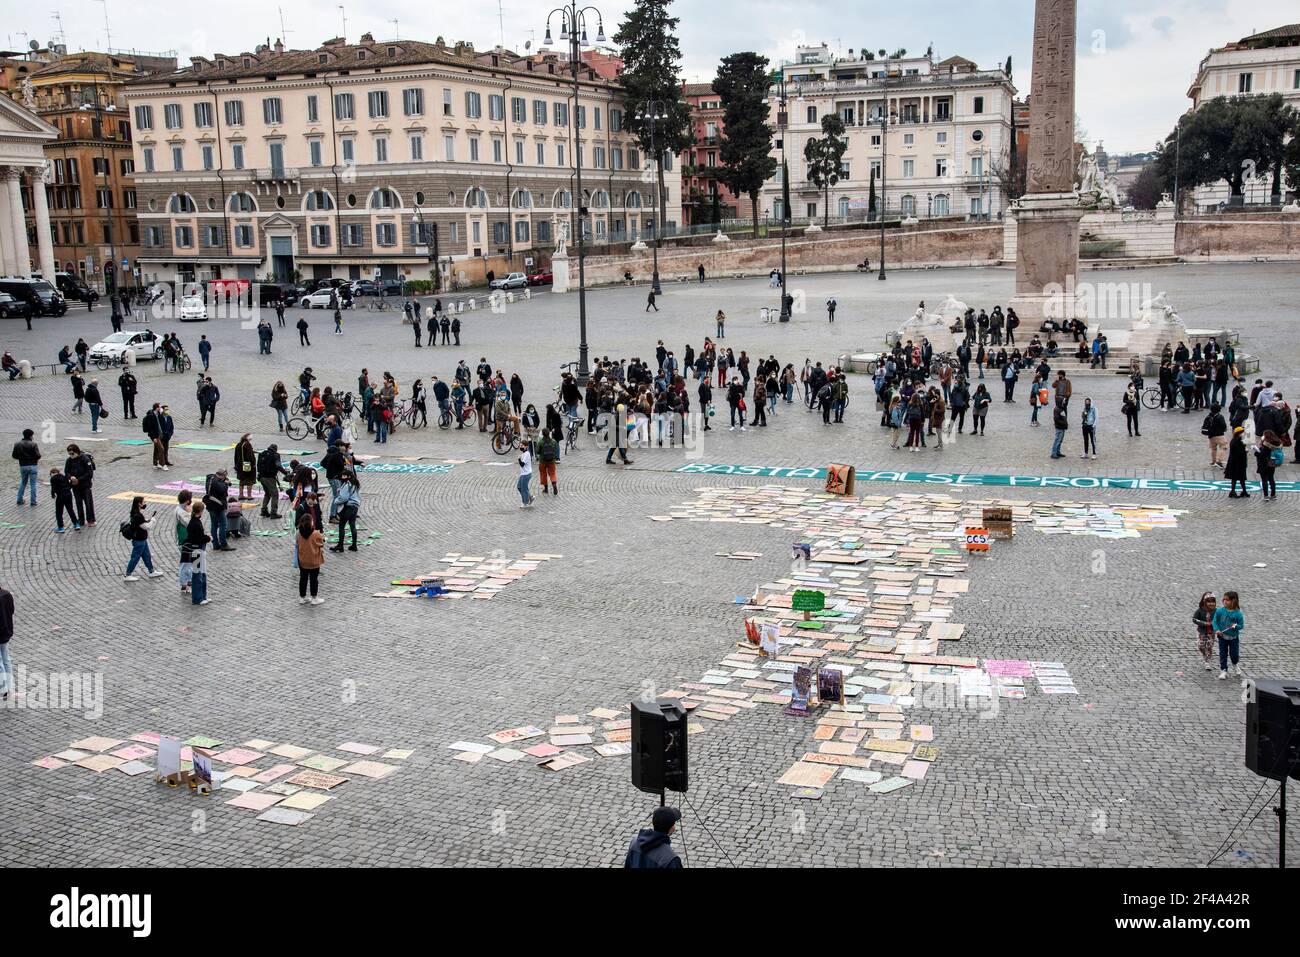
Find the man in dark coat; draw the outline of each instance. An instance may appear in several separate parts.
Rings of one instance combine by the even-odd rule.
[[[632,869],[682,869],[682,861],[671,846],[671,836],[681,815],[677,808],[659,807],[653,814],[651,828],[641,830],[631,842],[625,860],[624,867]]]
[[[134,407],[134,402],[138,389],[138,381],[128,367],[119,377],[118,383],[122,398],[124,419],[133,419],[137,418]]]
[[[0,700],[7,700],[13,690],[13,673],[9,647],[13,635],[14,601],[12,594],[0,586]]]

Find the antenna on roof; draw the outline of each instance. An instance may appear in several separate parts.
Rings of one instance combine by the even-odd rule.
[[[338,8],[340,11],[342,18],[342,31],[341,38],[346,45],[346,26],[347,20],[344,4],[338,4]]]
[[[498,0],[499,39],[501,48],[504,49],[504,21],[503,8],[501,0]]]
[[[279,18],[281,35],[281,39],[286,41],[286,47],[287,45],[287,39],[289,32],[285,26],[282,7],[277,7]]]

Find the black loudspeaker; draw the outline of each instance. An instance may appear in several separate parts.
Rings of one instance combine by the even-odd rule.
[[[1262,680],[1255,683],[1254,692],[1247,704],[1246,766],[1259,776],[1280,781],[1287,777],[1300,779],[1300,681],[1270,681]]]
[[[631,773],[633,786],[645,792],[659,794],[666,790],[684,792],[688,790],[687,725],[687,713],[676,704],[634,701],[631,706]]]

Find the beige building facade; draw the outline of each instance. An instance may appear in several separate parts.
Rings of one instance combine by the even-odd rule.
[[[1300,22],[1255,34],[1220,48],[1212,49],[1199,64],[1196,77],[1188,91],[1192,111],[1215,98],[1242,95],[1266,95],[1280,93],[1288,105],[1300,110]],[[1208,211],[1230,202],[1231,190],[1226,180],[1215,184],[1199,187],[1193,192],[1197,210]],[[1248,205],[1271,202],[1272,176],[1268,171],[1260,175],[1248,176],[1243,185],[1243,199]]]
[[[832,223],[868,219],[873,171],[877,204],[884,200],[888,217],[999,219],[1008,205],[1000,177],[1009,169],[1014,86],[1004,70],[980,70],[974,62],[956,56],[936,63],[930,55],[881,59],[836,57],[824,46],[798,48],[795,60],[782,65],[788,117],[784,154],[790,166],[792,220],[821,220],[827,198],[808,178],[804,156],[806,141],[821,136],[821,117],[837,112],[845,124],[848,143],[841,180],[829,190],[829,216]],[[762,190],[759,215],[781,218],[780,171]],[[769,99],[771,122],[776,126],[780,97],[779,86],[773,85]],[[773,154],[779,161],[783,153],[774,140]],[[742,197],[740,215],[747,215],[747,203]],[[882,129],[882,117],[890,116],[888,130]]]
[[[242,54],[197,58],[185,69],[129,84],[125,97],[133,122],[142,265],[146,280],[230,278],[291,280],[336,277],[430,278],[436,267],[446,279],[478,281],[486,274],[544,264],[558,239],[573,240],[578,204],[588,209],[586,236],[593,245],[636,241],[654,225],[652,166],[623,126],[621,87],[584,67],[576,105],[569,65],[554,58],[524,58],[499,50],[478,54],[469,43],[377,41],[367,34],[355,45],[334,39],[313,50],[285,50],[279,43]],[[575,168],[581,154],[582,196],[577,195]]]

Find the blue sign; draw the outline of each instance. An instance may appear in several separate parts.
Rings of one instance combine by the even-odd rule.
[[[995,474],[936,473],[901,471],[877,471],[858,468],[856,476],[859,481],[897,483],[911,483],[952,487],[1055,488],[1075,490],[1117,489],[1184,492],[1231,491],[1231,483],[1227,480],[1184,480],[1124,477],[1011,475]],[[678,468],[674,472],[688,474],[715,474],[749,477],[813,479],[825,480],[827,469],[728,465],[692,463]],[[1300,492],[1300,482],[1278,481],[1278,492]],[[1251,491],[1259,491],[1260,485],[1256,480],[1246,484]]]

